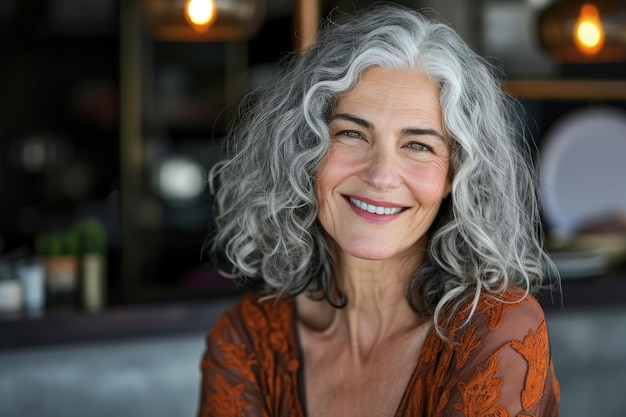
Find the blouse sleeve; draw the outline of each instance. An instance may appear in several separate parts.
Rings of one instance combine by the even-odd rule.
[[[461,334],[460,342],[455,349],[455,371],[445,408],[445,416],[533,416],[558,417],[558,405],[559,393],[551,359],[548,332],[543,312],[535,299],[528,297],[521,302],[509,303],[493,300],[476,319],[475,325],[470,327]]]
[[[198,417],[234,417],[259,416],[264,402],[258,384],[258,375],[255,373],[257,358],[245,329],[233,310],[232,310],[221,317],[207,337],[206,348],[201,364],[201,385],[200,402]]]

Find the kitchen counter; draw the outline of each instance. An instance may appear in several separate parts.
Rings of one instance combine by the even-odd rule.
[[[30,347],[39,347],[45,345],[94,342],[151,336],[158,336],[199,332],[209,332],[219,315],[236,302],[240,295],[233,295],[211,298],[202,301],[115,306],[110,307],[102,312],[89,314],[76,311],[61,311],[47,313],[39,317],[15,316],[0,316],[0,350]]]

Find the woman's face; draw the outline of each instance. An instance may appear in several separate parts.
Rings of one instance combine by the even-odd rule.
[[[425,74],[406,69],[387,69],[376,66],[367,70],[354,88],[339,98],[329,123],[332,144],[326,159],[318,172],[317,195],[320,210],[319,219],[327,234],[342,252],[358,258],[376,260],[394,259],[401,260],[418,247],[425,247],[427,231],[433,222],[443,199],[450,193],[451,185],[449,174],[450,145],[444,134],[438,89]]]

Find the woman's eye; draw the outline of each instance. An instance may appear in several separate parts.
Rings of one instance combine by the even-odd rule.
[[[362,137],[360,133],[356,131],[350,130],[344,130],[346,131],[341,131],[336,135],[341,136],[345,136],[351,138],[360,138]]]
[[[422,143],[416,142],[411,142],[406,146],[412,150],[419,151],[430,151],[433,149],[430,147]]]

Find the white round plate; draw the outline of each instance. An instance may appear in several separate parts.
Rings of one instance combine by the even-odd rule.
[[[544,138],[541,153],[541,191],[543,200],[545,220],[549,228],[558,233],[569,235],[589,222],[597,222],[616,214],[626,214],[626,112],[616,108],[600,107],[591,107],[569,113],[554,124]]]

